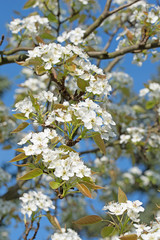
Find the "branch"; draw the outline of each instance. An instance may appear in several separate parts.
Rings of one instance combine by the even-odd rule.
[[[151,42],[153,43],[143,44],[138,44],[126,47],[114,52],[108,53],[109,52],[99,51],[87,52],[90,57],[98,59],[110,59],[115,58],[119,56],[122,56],[128,53],[136,53],[137,51],[137,50],[141,52],[141,51],[149,49],[159,48],[160,46],[160,42]],[[26,60],[28,56],[25,54],[18,54],[20,55],[16,55],[5,57],[1,56],[0,59],[0,65],[2,65],[6,64],[19,62],[24,61]]]
[[[110,53],[101,51],[97,52],[96,51],[92,52],[87,52],[90,57],[100,59],[110,59],[120,56],[122,56],[128,53],[136,53],[137,50],[141,52],[141,51],[149,49],[152,49],[160,47],[160,42],[151,42],[153,43],[143,44],[145,45],[139,44],[134,45],[126,47],[125,47],[117,51],[113,52]]]
[[[24,61],[29,57],[25,54],[18,54],[20,55],[16,55],[5,57],[1,56],[0,59],[0,65],[9,64],[10,63],[14,63]]]
[[[29,227],[29,223],[28,221],[25,225],[25,234],[23,238],[25,240],[27,240],[27,238],[29,234],[29,233],[32,229],[33,225],[33,221],[32,220],[30,225]]]
[[[37,223],[37,226],[34,233],[33,237],[29,239],[31,240],[35,239],[39,229],[40,225],[40,219]]]
[[[118,26],[110,36],[108,41],[103,49],[103,51],[106,51],[110,46],[113,40],[116,33],[118,32],[119,28]],[[97,63],[97,67],[101,66],[100,65],[101,59],[98,59]]]
[[[1,46],[4,40],[4,35],[2,35],[1,38],[0,42],[0,46]]]
[[[92,24],[87,28],[83,38],[84,39],[90,35],[94,30],[100,26],[102,22],[110,16],[118,12],[123,9],[128,7],[141,0],[136,0],[131,3],[123,5],[124,6],[119,7],[114,10],[109,12],[110,4],[111,4],[111,0],[108,0],[106,3],[105,8],[101,15],[97,18],[93,24]]]
[[[11,55],[21,51],[24,51],[33,50],[33,47],[17,47],[19,48],[15,48],[11,50],[7,51],[2,51],[1,54],[6,55]]]
[[[122,58],[122,56],[118,57],[116,57],[113,61],[112,60],[104,70],[105,73],[111,72],[111,71],[114,67]]]

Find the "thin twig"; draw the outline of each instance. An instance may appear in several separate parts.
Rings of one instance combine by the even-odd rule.
[[[4,40],[4,35],[2,35],[1,38],[0,42],[0,46],[1,46]]]
[[[113,61],[112,60],[104,70],[105,74],[106,73],[112,72],[111,71],[116,64],[122,59],[122,56],[118,57],[116,57]]]
[[[136,0],[132,2],[119,7],[109,12],[108,8],[110,5],[109,3],[111,2],[109,1],[108,0],[105,6],[105,8],[101,15],[95,20],[93,24],[92,24],[87,28],[85,33],[84,34],[83,39],[84,39],[89,36],[92,32],[102,24],[102,22],[110,16],[118,12],[123,9],[128,7],[141,0]]]
[[[57,38],[59,35],[61,22],[60,21],[61,10],[60,9],[60,0],[57,0],[58,11],[57,14],[58,23],[57,30]]]
[[[118,32],[119,28],[118,26],[110,36],[108,41],[103,49],[103,51],[105,51],[109,48],[116,33]],[[101,60],[99,58],[97,62],[97,67],[101,66],[100,65]]]
[[[34,233],[33,237],[28,240],[34,240],[38,232],[40,225],[40,219],[37,223],[37,226]]]
[[[28,221],[25,225],[25,234],[23,238],[25,240],[27,240],[27,238],[29,234],[29,233],[32,229],[33,225],[33,221],[32,220],[30,225],[29,227],[29,223]]]

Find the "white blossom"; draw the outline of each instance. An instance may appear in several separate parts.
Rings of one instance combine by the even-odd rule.
[[[21,213],[25,215],[27,214],[29,218],[30,216],[31,218],[32,213],[38,211],[36,210],[40,210],[49,211],[50,207],[51,209],[55,209],[55,208],[52,202],[52,201],[48,196],[44,194],[40,191],[29,191],[28,193],[24,193],[22,197],[20,197],[21,202],[22,200],[21,207]]]
[[[67,230],[63,228],[62,227],[61,231],[55,233],[51,236],[51,240],[81,240],[81,239],[75,231],[69,228]]]

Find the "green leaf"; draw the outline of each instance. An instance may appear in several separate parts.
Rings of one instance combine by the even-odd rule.
[[[89,87],[89,82],[82,79],[79,79],[78,77],[77,82],[77,86],[83,91],[85,91],[85,89],[88,85]]]
[[[65,145],[62,145],[58,148],[71,152],[75,152],[76,154],[76,151],[70,147]]]
[[[103,238],[111,236],[111,235],[115,228],[112,226],[108,226],[104,227],[101,231],[101,235]]]
[[[35,109],[38,113],[40,110],[40,105],[38,103],[36,97],[35,99],[31,92],[29,92],[29,95],[34,108],[35,108]]]
[[[25,4],[23,8],[23,9],[27,9],[33,6],[36,2],[36,0],[28,0]]]
[[[73,56],[66,60],[66,64],[69,65],[73,63],[73,62],[77,57],[77,55],[75,53]]]
[[[77,14],[75,15],[69,19],[69,22],[72,22],[79,18],[79,14]]]
[[[124,193],[120,187],[119,186],[118,193],[118,202],[121,203],[126,203],[127,201],[127,197],[125,193]]]
[[[131,108],[134,108],[132,109],[138,113],[145,113],[145,109],[138,105],[135,105]]]
[[[44,67],[42,66],[36,66],[35,69],[36,74],[40,76],[44,74],[45,72],[46,74],[46,71]]]
[[[86,216],[79,219],[73,222],[76,224],[79,225],[89,225],[97,223],[102,221],[103,220],[100,216],[96,215],[88,215],[90,216]]]
[[[20,152],[22,152],[20,153],[24,152],[23,148],[19,148],[15,149],[15,151]]]
[[[40,168],[36,168],[32,170],[27,173],[23,176],[18,178],[17,180],[27,180],[32,179],[43,174],[43,172]]]
[[[153,108],[156,104],[156,102],[154,101],[148,101],[146,104],[146,109],[148,109],[148,110]]]
[[[61,231],[62,231],[59,223],[56,217],[51,215],[49,212],[48,212],[46,216],[47,216],[48,219],[53,226]]]
[[[24,122],[20,124],[16,129],[11,132],[12,133],[16,133],[21,131],[26,128],[29,124],[30,123]]]
[[[84,184],[77,183],[76,186],[83,195],[89,198],[92,198],[92,196],[90,191],[86,185]]]
[[[12,148],[12,146],[10,145],[6,145],[1,149],[6,150],[8,150]]]
[[[106,154],[106,149],[103,139],[101,137],[100,133],[96,132],[95,134],[94,132],[93,138],[95,142],[103,154]]]
[[[138,238],[136,234],[130,234],[120,237],[121,240],[137,240]]]
[[[125,87],[121,88],[121,90],[124,95],[128,97],[130,96],[130,89]]]
[[[49,184],[52,189],[56,189],[60,187],[61,183],[52,181],[50,182],[49,183]]]
[[[64,68],[68,70],[70,72],[75,72],[76,68],[76,65],[74,64],[69,64],[71,65],[64,64]]]
[[[58,22],[57,17],[57,16],[51,13],[47,16],[47,17],[50,22],[54,22],[57,23]]]
[[[23,153],[20,154],[16,156],[11,160],[8,162],[16,162],[24,159],[28,157]]]
[[[25,117],[25,114],[23,113],[16,113],[18,114],[13,114],[13,115],[16,119],[27,120],[29,118]]]
[[[79,18],[79,24],[85,23],[84,22],[87,16],[86,14],[82,14]]]
[[[41,38],[44,39],[55,40],[55,37],[54,36],[50,34],[45,32],[46,33],[41,34]]]

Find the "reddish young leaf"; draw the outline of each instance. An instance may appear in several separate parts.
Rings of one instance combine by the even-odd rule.
[[[61,231],[61,227],[56,217],[51,215],[49,212],[48,212],[46,216],[47,216],[48,219],[53,226]]]
[[[8,162],[16,162],[24,159],[28,157],[24,154],[26,153],[22,153],[16,156],[11,160]]]
[[[88,186],[86,186],[83,184],[76,183],[78,184],[76,185],[80,192],[85,196],[89,198],[93,198],[92,197],[91,193],[87,187]]]
[[[81,218],[76,221],[74,221],[75,224],[80,225],[88,225],[97,223],[102,221],[103,220],[100,216],[96,215],[88,215],[90,216],[86,216]]]

